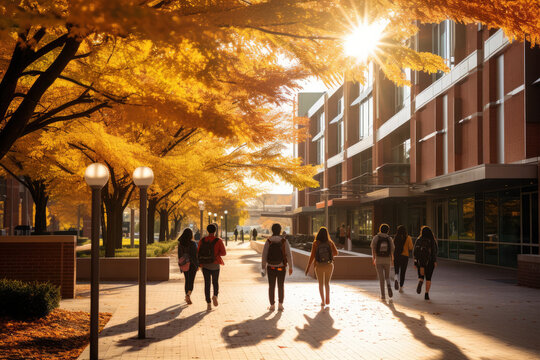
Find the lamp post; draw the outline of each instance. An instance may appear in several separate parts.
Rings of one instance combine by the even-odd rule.
[[[109,171],[105,165],[99,163],[95,163],[90,165],[86,168],[84,177],[86,182],[92,189],[91,228],[91,307],[90,312],[91,316],[90,321],[90,360],[98,359],[98,343],[99,321],[99,254],[101,201],[101,190],[107,182],[109,178]]]
[[[205,205],[204,201],[200,200],[198,203],[198,205],[200,212],[200,229],[199,231],[202,238],[203,226],[203,213],[205,209]]]
[[[139,234],[140,232],[139,241],[139,300],[138,339],[145,339],[145,327],[146,305],[146,291],[147,269],[146,259],[147,229],[147,190],[154,180],[154,175],[152,170],[147,167],[137,167],[133,173],[133,181],[140,190]]]
[[[227,225],[227,218],[228,210],[226,210],[224,211],[225,217],[225,241],[227,247],[228,240]]]
[[[210,210],[208,213],[208,223],[209,225],[212,221],[211,222],[212,213]]]
[[[215,213],[213,214],[214,218],[214,223],[217,224],[217,213]]]
[[[130,215],[131,215],[130,222],[130,248],[134,248],[135,234],[135,209],[133,208],[131,208]]]
[[[324,211],[325,217],[325,226],[329,232],[328,225],[329,227],[329,217],[328,204],[329,190],[328,188],[324,188],[320,190],[322,190],[324,198],[324,202],[325,212]]]

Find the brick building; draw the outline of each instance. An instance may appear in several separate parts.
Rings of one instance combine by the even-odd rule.
[[[416,50],[438,53],[451,68],[451,72],[431,75],[420,72],[406,72],[412,87],[397,87],[371,64],[366,85],[345,81],[340,87],[324,93],[299,93],[297,103],[298,115],[309,118],[310,140],[295,145],[295,155],[303,158],[305,163],[322,165],[316,177],[320,184],[318,189],[294,190],[294,233],[313,233],[326,222],[333,233],[341,223],[351,225],[353,241],[368,241],[382,221],[389,223],[393,232],[399,224],[405,224],[410,234],[417,237],[421,225],[430,225],[438,238],[441,257],[515,268],[518,254],[538,254],[540,147],[540,48],[530,48],[529,44],[508,41],[501,30],[491,30],[478,25],[461,25],[448,20],[438,24],[420,25],[420,30],[411,43]]]

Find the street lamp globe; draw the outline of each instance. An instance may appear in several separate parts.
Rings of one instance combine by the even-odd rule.
[[[223,218],[223,216],[220,216],[221,221]]]
[[[109,178],[109,173],[108,168],[104,165],[100,163],[93,163],[86,168],[84,176],[86,183],[91,187],[97,187],[102,188],[107,182]]]
[[[226,216],[228,214],[228,210],[225,210],[224,213]]]
[[[134,170],[133,175],[133,181],[137,187],[147,187],[151,185],[153,183],[154,177],[153,170],[148,167],[139,167]]]
[[[212,213],[210,210],[208,213],[209,218],[211,215],[212,217]]]
[[[205,207],[205,202],[201,200],[198,202],[198,206],[200,211],[204,211]]]

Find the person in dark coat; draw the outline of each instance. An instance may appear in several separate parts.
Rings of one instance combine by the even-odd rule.
[[[234,233],[235,239],[235,243],[238,239],[238,230],[239,229],[235,228]]]
[[[195,241],[193,241],[193,231],[189,228],[185,228],[179,239],[178,255],[179,260],[184,254],[188,254],[189,258],[190,264],[189,270],[183,272],[185,279],[185,300],[187,304],[192,304],[190,296],[193,290],[195,277],[199,267],[197,252],[197,245]]]
[[[253,231],[252,236],[253,234],[253,240],[255,241],[257,238],[258,233],[256,229],[254,227]]]

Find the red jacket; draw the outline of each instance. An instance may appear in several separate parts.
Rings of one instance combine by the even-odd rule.
[[[214,264],[217,264],[224,265],[224,263],[221,257],[226,255],[226,249],[221,238],[218,238],[218,240],[215,245],[214,250],[215,259]],[[210,242],[217,238],[213,235],[208,235],[200,240],[198,244],[197,252],[199,251],[201,244],[202,241],[206,241]]]

